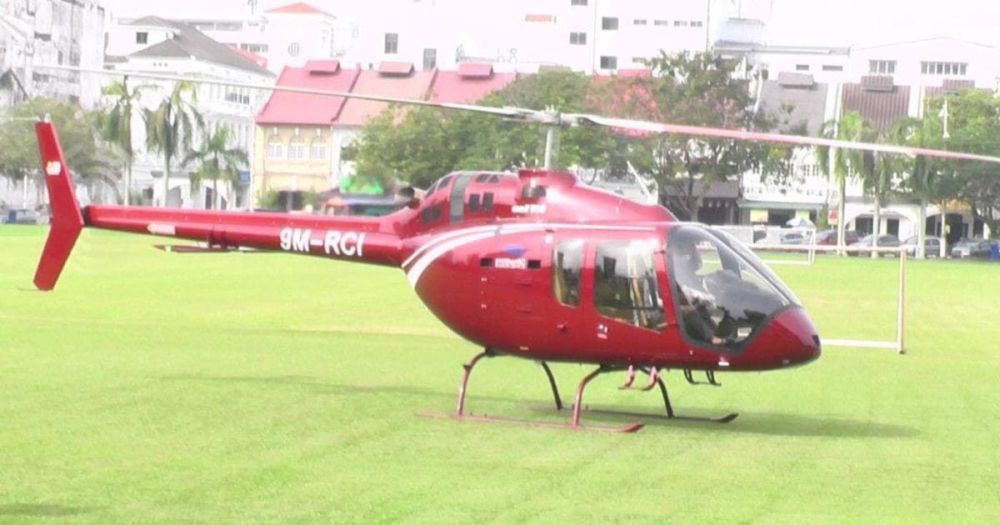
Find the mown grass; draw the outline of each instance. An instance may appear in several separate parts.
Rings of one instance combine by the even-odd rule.
[[[152,239],[86,230],[55,293],[31,292],[31,279],[45,229],[0,226],[0,521],[211,523],[230,522],[525,522],[651,523],[1000,522],[1000,327],[1000,263],[914,262],[909,265],[908,355],[883,350],[827,349],[820,361],[800,369],[762,374],[720,374],[724,388],[690,387],[670,374],[677,409],[700,416],[742,412],[730,426],[654,421],[636,435],[615,435],[424,419],[415,412],[452,410],[461,364],[477,349],[452,334],[423,308],[399,271],[279,254],[167,254],[151,249]],[[896,261],[820,258],[814,267],[775,267],[805,303],[825,338],[894,338]],[[472,381],[469,406],[473,411],[551,419],[544,375],[529,362],[498,358],[484,364]],[[590,404],[655,410],[657,397],[617,391],[618,376],[597,381],[587,393]],[[588,368],[559,364],[554,368],[566,397]]]

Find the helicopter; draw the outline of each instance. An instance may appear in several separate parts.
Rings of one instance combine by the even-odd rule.
[[[644,427],[642,422],[613,426],[580,423],[586,385],[603,373],[625,372],[624,389],[661,392],[665,413],[640,416],[719,423],[733,422],[736,412],[715,418],[682,416],[675,413],[664,378],[668,371],[680,371],[689,384],[720,386],[716,373],[776,370],[804,365],[820,358],[822,342],[801,301],[753,252],[727,233],[698,224],[681,222],[664,207],[639,203],[582,183],[574,174],[549,168],[521,169],[516,172],[458,171],[440,177],[420,198],[410,189],[406,207],[382,217],[322,216],[101,205],[79,206],[54,124],[41,120],[35,127],[52,213],[52,225],[33,281],[39,290],[53,290],[83,227],[200,241],[211,250],[254,248],[400,268],[421,301],[445,326],[483,350],[464,364],[454,413],[422,415],[488,422],[511,422],[550,427],[554,424],[470,415],[465,410],[469,379],[476,365],[489,357],[510,356],[537,362],[547,377],[557,411],[565,408],[549,362],[589,364],[595,366],[577,385],[568,423],[554,426],[632,433]],[[546,125],[550,132],[563,125],[595,125],[647,133],[667,133],[806,146],[822,146],[1000,163],[1000,158],[963,153],[738,130],[728,130],[525,109],[430,103],[348,93],[207,81],[211,83],[429,106],[477,112]]]

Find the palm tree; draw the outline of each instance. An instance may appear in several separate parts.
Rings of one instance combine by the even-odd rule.
[[[218,182],[221,178],[226,184],[228,189],[238,178],[238,170],[248,164],[248,157],[246,152],[239,148],[229,148],[230,135],[229,127],[221,126],[203,142],[200,148],[189,153],[184,159],[184,163],[197,162],[200,168],[191,176],[192,188],[197,188],[204,179],[212,180],[214,208],[220,208],[221,201],[218,190]]]
[[[126,176],[124,198],[124,204],[129,206],[131,197],[132,177],[132,169],[134,158],[132,127],[133,112],[141,97],[141,92],[148,86],[137,86],[130,89],[127,76],[120,81],[116,81],[103,89],[103,94],[114,98],[113,106],[105,116],[103,128],[104,135],[107,140],[118,147],[123,153],[126,171]]]
[[[838,185],[839,198],[838,209],[838,224],[837,245],[842,248],[845,244],[846,183],[848,178],[853,177],[862,171],[865,161],[863,152],[856,150],[833,149],[822,147],[816,151],[817,162],[823,174],[829,177],[832,172]],[[843,114],[839,120],[832,120],[823,124],[820,130],[820,135],[829,138],[847,141],[863,141],[871,137],[871,127],[858,112],[848,111]]]
[[[196,131],[204,127],[203,118],[193,104],[197,99],[196,88],[192,82],[183,81],[177,83],[172,90],[154,110],[144,109],[147,135],[146,147],[162,154],[164,159],[164,190],[163,205],[166,206],[171,170],[171,162],[180,155],[182,151],[190,150]]]

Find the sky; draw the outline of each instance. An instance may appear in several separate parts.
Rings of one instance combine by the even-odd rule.
[[[742,5],[747,12],[771,12],[768,41],[773,44],[851,46],[861,46],[942,36],[950,36],[1000,47],[1000,0],[950,0],[944,1],[898,0],[714,0],[721,4]],[[104,0],[104,4],[120,16],[136,16],[152,14],[168,17],[222,17],[229,13],[242,13],[246,0],[118,0]],[[364,1],[377,2],[381,0],[306,0],[313,4],[336,14],[336,4],[345,1]],[[295,0],[262,0],[263,6],[268,7],[290,3]],[[605,2],[655,2],[661,0],[601,0]],[[475,2],[489,0],[467,0]]]

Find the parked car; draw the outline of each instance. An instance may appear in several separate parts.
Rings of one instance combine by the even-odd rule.
[[[816,244],[819,245],[835,246],[837,243],[837,230],[834,229],[817,232],[816,237]],[[847,230],[845,233],[845,244],[850,245],[859,241],[860,237],[855,230]]]
[[[13,209],[7,211],[6,222],[10,224],[28,224],[33,225],[40,224],[40,215],[37,211],[30,209]]]
[[[940,254],[941,239],[936,236],[926,236],[924,240],[924,246],[925,256],[929,258],[934,257],[938,257]],[[903,241],[902,246],[906,247],[907,255],[915,258],[917,250],[918,238],[914,236]]]
[[[899,247],[901,243],[895,235],[887,234],[883,234],[878,237],[876,247]],[[869,247],[873,246],[874,234],[870,234],[860,239],[858,242],[849,245],[855,247]],[[861,252],[851,252],[850,255],[857,255]]]
[[[955,258],[988,258],[990,254],[990,241],[982,239],[961,239],[951,250],[951,256]]]
[[[805,233],[794,231],[792,232],[785,232],[780,235],[779,242],[784,245],[802,245],[808,243],[808,239]]]

